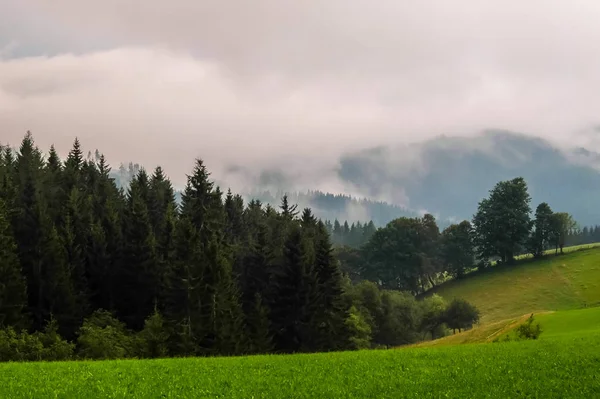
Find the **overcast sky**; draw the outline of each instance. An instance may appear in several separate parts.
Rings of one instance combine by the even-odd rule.
[[[131,160],[152,167],[161,163],[175,182],[181,182],[192,167],[194,157],[202,157],[217,177],[232,163],[259,168],[279,164],[306,176],[317,176],[321,168],[333,166],[341,153],[381,144],[423,140],[440,134],[469,135],[486,128],[501,128],[600,150],[596,127],[600,124],[600,3],[596,0],[529,0],[525,1],[435,0],[293,0],[102,0],[0,0],[0,141],[16,144],[29,129],[43,149],[54,143],[63,154],[77,135],[86,149],[99,148],[114,163]]]

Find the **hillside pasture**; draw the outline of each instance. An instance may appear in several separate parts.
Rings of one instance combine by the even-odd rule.
[[[526,313],[534,313],[591,307],[600,304],[600,248],[584,246],[570,248],[568,253],[559,256],[549,255],[539,260],[523,261],[514,265],[496,266],[484,271],[471,274],[462,279],[449,281],[429,291],[428,295],[436,293],[449,301],[456,297],[463,298],[478,307],[481,313],[481,325],[517,318]]]

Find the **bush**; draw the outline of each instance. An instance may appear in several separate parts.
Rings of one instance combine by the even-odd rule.
[[[148,319],[146,319],[144,328],[137,336],[137,344],[139,347],[139,354],[145,358],[159,358],[168,356],[168,349],[167,342],[169,338],[169,334],[166,329],[164,324],[164,320],[161,314],[156,310]]]
[[[97,310],[88,318],[84,322],[79,331],[77,343],[79,357],[86,359],[118,359],[136,356],[137,341],[131,332],[127,330],[124,324],[112,316],[110,312],[103,310]]]
[[[371,339],[372,329],[365,316],[354,306],[352,306],[349,311],[349,316],[346,320],[345,324],[350,334],[350,347],[355,350],[366,349],[370,348],[371,344]]]
[[[12,328],[8,328],[0,331],[0,361],[59,361],[72,359],[74,351],[74,345],[63,339],[58,333],[58,325],[55,320],[51,320],[43,332],[37,332],[30,335],[26,330],[18,333]]]
[[[59,326],[55,319],[51,319],[51,320],[46,327],[44,333],[36,333],[43,345],[42,356],[42,360],[49,361],[60,361],[72,359],[75,351],[75,345],[63,339],[58,333]]]
[[[525,323],[519,326],[516,330],[517,336],[522,339],[532,339],[534,340],[538,338],[542,332],[541,326],[537,323],[534,324],[534,315],[532,314]]]
[[[11,327],[0,331],[0,361],[38,361],[42,360],[43,345],[38,336],[34,334],[30,334],[25,331],[18,333]]]

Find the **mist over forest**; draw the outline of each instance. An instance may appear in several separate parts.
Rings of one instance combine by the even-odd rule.
[[[415,217],[428,213],[434,214],[443,228],[453,222],[472,217],[472,211],[496,181],[522,176],[528,180],[533,199],[545,198],[551,206],[562,209],[570,209],[575,219],[582,224],[600,224],[600,208],[592,201],[600,192],[600,154],[582,148],[560,149],[545,140],[505,131],[489,130],[475,137],[442,136],[431,140],[404,145],[369,148],[342,156],[335,168],[322,170],[320,181],[313,188],[300,175],[286,174],[284,170],[253,170],[241,167],[230,167],[224,176],[216,176],[215,181],[223,188],[235,186],[246,200],[257,199],[274,206],[279,204],[284,194],[301,208],[310,207],[318,218],[334,221],[364,222],[373,221],[378,228],[401,216]],[[113,174],[118,184],[126,186],[141,166],[132,163],[115,170]]]

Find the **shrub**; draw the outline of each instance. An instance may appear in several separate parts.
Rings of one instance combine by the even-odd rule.
[[[0,331],[0,361],[53,361],[68,360],[73,357],[74,345],[63,339],[58,333],[58,325],[55,320],[51,320],[43,332],[36,332],[31,334],[26,331],[18,333],[11,327]]]
[[[168,349],[167,342],[169,338],[169,334],[166,329],[164,324],[164,320],[161,314],[156,310],[150,317],[146,319],[144,329],[138,333],[137,340],[140,355],[145,358],[158,358],[168,356]]]
[[[368,349],[371,345],[371,339],[372,329],[365,316],[354,306],[352,306],[349,311],[349,316],[346,320],[346,326],[350,334],[350,345],[351,349],[359,350],[360,349]]]
[[[42,360],[49,361],[60,361],[72,359],[75,351],[75,345],[63,339],[58,333],[59,328],[58,323],[55,319],[51,319],[44,331],[44,333],[37,333],[40,340],[43,346],[42,355]]]
[[[84,322],[79,331],[77,343],[79,357],[86,359],[117,359],[136,356],[136,341],[132,333],[126,329],[124,324],[112,316],[110,312],[103,310],[97,310],[88,318]]]
[[[541,326],[536,322],[534,325],[534,315],[532,314],[525,323],[519,326],[516,330],[517,336],[522,339],[532,339],[534,340],[538,338],[542,332]]]

